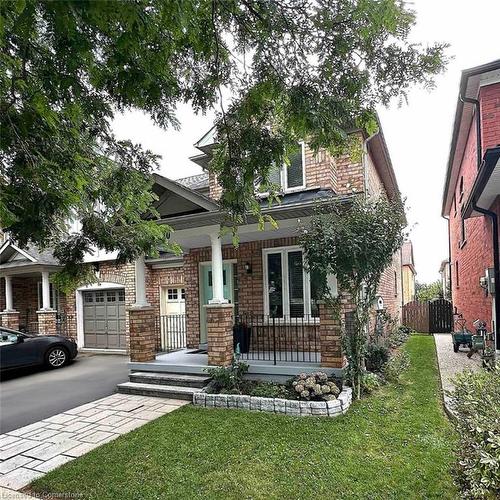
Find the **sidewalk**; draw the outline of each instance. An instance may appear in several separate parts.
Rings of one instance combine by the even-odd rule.
[[[453,350],[452,336],[447,332],[442,334],[434,334],[438,361],[438,365],[442,384],[444,401],[446,407],[449,412],[453,412],[450,406],[450,398],[446,395],[446,391],[453,391],[454,387],[452,380],[457,374],[465,370],[479,371],[481,368],[481,359],[479,353],[474,354],[471,359],[467,357],[468,349],[462,348],[456,354]]]
[[[14,490],[19,490],[41,476],[67,462],[88,452],[97,447],[174,410],[190,402],[187,401],[121,394],[115,394],[104,398],[66,411],[30,425],[0,435],[0,486]]]

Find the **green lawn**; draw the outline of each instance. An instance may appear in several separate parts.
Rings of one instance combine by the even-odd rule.
[[[204,409],[188,406],[163,417],[52,472],[32,484],[33,492],[56,493],[77,493],[79,498],[108,499],[222,498],[361,498],[365,499],[434,498],[458,498],[449,474],[453,459],[454,435],[440,405],[434,342],[432,336],[412,336],[406,346],[413,364],[400,386],[387,386],[371,397],[356,403],[345,416],[335,419],[321,418],[297,418],[236,410]]]

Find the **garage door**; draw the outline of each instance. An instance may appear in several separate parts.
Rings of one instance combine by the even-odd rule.
[[[126,349],[125,314],[125,294],[123,289],[109,290],[89,291],[83,292],[84,343],[85,347],[89,348],[114,349]]]

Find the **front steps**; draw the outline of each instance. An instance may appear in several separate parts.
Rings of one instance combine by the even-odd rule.
[[[124,383],[118,384],[117,389],[119,393],[131,394],[174,399],[192,400],[194,394],[202,391],[202,388],[206,386],[210,380],[210,377],[197,375],[190,375],[174,373],[167,373],[132,371],[129,376],[130,381]]]

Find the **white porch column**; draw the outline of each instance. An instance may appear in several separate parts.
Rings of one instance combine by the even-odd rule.
[[[135,264],[135,296],[136,298],[134,306],[137,307],[146,307],[151,305],[147,302],[146,294],[145,271],[145,260],[143,255],[136,259]]]
[[[213,292],[213,298],[208,302],[211,304],[217,304],[228,303],[228,301],[224,299],[223,286],[223,264],[221,242],[218,232],[210,233],[211,245],[211,258],[212,270]]]
[[[5,296],[6,300],[5,307],[5,311],[12,311],[14,310],[13,303],[12,284],[12,280],[11,276],[5,276]]]
[[[42,271],[42,310],[49,310],[51,309],[50,304],[50,291],[49,272],[47,271]]]

